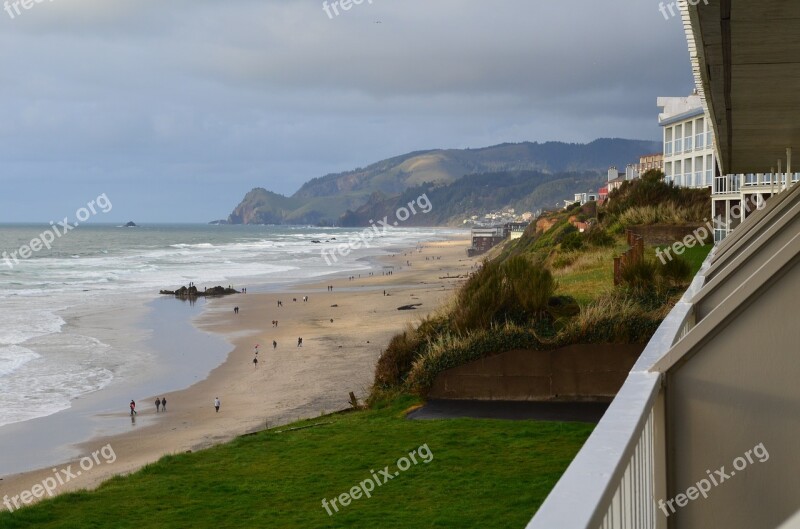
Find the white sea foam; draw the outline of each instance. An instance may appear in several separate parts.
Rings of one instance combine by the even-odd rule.
[[[355,252],[332,267],[326,265],[320,253],[323,247],[340,243],[361,230],[348,231],[318,228],[264,228],[172,227],[119,230],[112,228],[81,227],[49,252],[44,251],[10,270],[0,269],[0,380],[4,395],[4,412],[0,417],[0,426],[50,414],[69,407],[72,399],[104,387],[118,377],[137,370],[137,366],[146,360],[125,350],[125,344],[108,345],[91,335],[92,329],[83,329],[80,316],[86,312],[109,310],[153,297],[161,288],[175,288],[193,282],[201,286],[276,284],[325,276],[340,271],[358,271],[367,269],[369,264],[357,259],[392,247],[411,246],[421,240],[429,240],[439,235],[433,230],[392,230],[386,237],[373,239],[371,248]],[[16,241],[28,239],[40,231],[40,227],[31,228],[29,234],[22,228],[0,226],[0,247],[14,247]]]

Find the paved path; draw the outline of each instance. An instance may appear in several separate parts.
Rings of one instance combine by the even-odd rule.
[[[529,402],[507,401],[474,401],[452,400],[432,400],[427,402],[425,406],[408,414],[407,418],[414,420],[424,420],[458,418],[465,417],[487,419],[553,421],[567,422],[581,422],[598,423],[608,407],[609,403],[583,402]]]

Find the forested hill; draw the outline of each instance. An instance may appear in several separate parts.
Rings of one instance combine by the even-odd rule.
[[[367,204],[371,197],[392,197],[422,185],[447,186],[469,175],[534,172],[557,179],[564,173],[605,173],[609,166],[623,167],[628,163],[636,162],[641,155],[658,151],[662,148],[658,142],[620,139],[599,139],[587,144],[563,143],[559,142],[503,144],[479,149],[457,149],[418,151],[378,162],[366,167],[342,173],[326,175],[309,181],[290,197],[272,193],[262,188],[252,189],[227,220],[235,224],[298,224],[335,223],[349,210],[354,212]],[[277,179],[281,175],[269,175]]]

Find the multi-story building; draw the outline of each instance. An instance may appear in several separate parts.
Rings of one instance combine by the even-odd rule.
[[[663,129],[664,146],[663,161],[663,170],[665,174],[665,180],[679,186],[695,188],[711,187],[717,172],[717,161],[714,149],[714,140],[712,128],[705,112],[701,98],[696,92],[688,97],[658,97],[657,104],[662,110],[659,116],[659,123]]]
[[[664,157],[663,153],[657,153],[641,156],[637,169],[640,176],[650,170],[659,170],[663,171]]]

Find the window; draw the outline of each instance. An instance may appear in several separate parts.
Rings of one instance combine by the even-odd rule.
[[[674,179],[675,185],[683,185],[682,162],[679,160],[674,162]]]
[[[665,156],[669,156],[672,155],[673,147],[672,138],[673,140],[673,131],[672,127],[665,128],[664,152]]]
[[[693,187],[692,160],[691,158],[684,160],[684,185],[688,187]]]
[[[704,184],[704,176],[703,171],[704,157],[695,157],[694,162],[694,187],[701,187],[708,184]]]
[[[683,145],[682,126],[677,124],[674,129],[675,130],[674,137],[674,153],[677,154],[682,153],[683,149]]]
[[[706,160],[705,169],[706,167],[705,176],[705,185],[709,186],[712,184],[713,166],[713,155],[707,155]]]
[[[692,123],[691,122],[684,124],[684,152],[688,152],[692,150],[692,143],[693,138],[692,127]]]
[[[703,149],[705,146],[705,135],[704,131],[705,123],[704,118],[701,118],[696,121],[695,128],[695,149]]]

